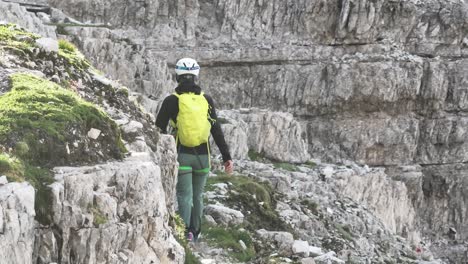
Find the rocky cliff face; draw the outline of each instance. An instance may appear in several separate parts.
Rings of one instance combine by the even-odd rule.
[[[65,263],[178,263],[182,261],[181,248],[172,235],[168,226],[169,216],[166,206],[161,171],[151,158],[139,155],[121,162],[117,162],[91,167],[72,168],[68,167],[55,167],[55,181],[51,186],[52,191],[51,206],[52,223],[47,227],[41,228],[35,241],[35,261],[42,263],[58,262]]]
[[[174,225],[170,226],[174,211],[175,180],[177,167],[175,144],[173,137],[161,135],[156,131],[149,116],[142,109],[138,102],[129,100],[128,89],[105,77],[89,64],[83,55],[68,41],[55,39],[55,33],[49,38],[34,34],[17,25],[5,23],[18,21],[40,33],[48,34],[49,28],[27,7],[11,3],[0,2],[7,15],[0,24],[0,172],[0,179],[0,257],[4,263],[182,263],[185,255],[184,250],[174,237]],[[42,27],[35,27],[36,22],[41,23]]]
[[[0,220],[1,236],[0,243],[2,247],[0,251],[0,257],[8,263],[32,263],[32,253],[34,246],[34,218],[35,214],[34,207],[34,190],[32,186],[26,183],[7,183],[4,176],[0,178],[2,182],[0,186]]]
[[[347,195],[370,205],[391,230],[405,237],[424,237],[438,256],[451,258],[453,263],[466,261],[467,222],[465,165],[467,158],[466,124],[468,77],[468,3],[464,1],[402,1],[365,0],[315,1],[310,0],[292,1],[222,1],[192,0],[171,2],[163,0],[129,1],[49,0],[49,4],[75,19],[90,24],[82,25],[52,8],[49,16],[37,15],[58,25],[59,33],[72,39],[97,67],[125,84],[148,110],[154,112],[159,102],[175,85],[169,70],[177,58],[188,56],[197,58],[202,65],[201,86],[214,97],[222,109],[255,107],[291,113],[297,121],[282,117],[280,123],[284,127],[267,124],[270,120],[279,120],[269,114],[251,114],[235,112],[226,114],[226,133],[243,142],[233,147],[236,157],[245,157],[249,149],[264,153],[269,158],[293,162],[305,162],[304,143],[309,156],[332,162],[346,163],[350,160],[373,166],[384,166],[391,178],[383,180],[377,176],[366,178],[350,178],[349,183],[360,192],[347,191]],[[391,198],[387,203],[367,194],[381,191],[380,181],[386,181],[394,189],[382,191]],[[283,137],[294,137],[293,144],[286,146],[276,139]],[[260,131],[272,131],[273,138],[259,138]],[[399,210],[401,200],[411,203]],[[267,121],[266,129],[259,120]],[[8,10],[17,10],[12,3]]]

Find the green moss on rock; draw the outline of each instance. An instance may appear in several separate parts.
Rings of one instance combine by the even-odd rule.
[[[59,48],[58,55],[68,61],[68,63],[78,68],[79,69],[86,69],[90,68],[91,65],[89,61],[87,61],[83,54],[80,52],[78,50],[73,44],[68,41],[63,39],[59,39],[58,42]]]
[[[92,128],[100,129],[105,136],[101,137],[96,147],[104,148],[102,156],[122,157],[124,150],[120,137],[120,132],[116,124],[109,118],[107,114],[92,104],[78,97],[74,92],[65,89],[54,83],[26,73],[17,73],[10,76],[12,89],[0,97],[0,144],[13,148],[20,145],[22,150],[27,146],[30,151],[22,154],[23,158],[34,164],[44,164],[64,165],[70,163],[75,163],[73,159],[67,160],[69,148],[68,143],[77,142],[86,145],[87,141],[86,133]],[[89,148],[89,144],[81,147]],[[87,159],[93,159],[92,154]]]
[[[202,227],[203,233],[203,237],[210,245],[227,250],[230,257],[242,263],[247,262],[251,260],[255,257],[255,250],[253,241],[251,235],[246,231],[238,227],[223,227],[211,226],[206,224]],[[246,248],[244,249],[240,243],[241,240]]]
[[[6,175],[8,180],[11,181],[23,181],[24,179],[24,173],[25,167],[23,161],[17,158],[6,153],[0,153],[0,175]]]
[[[219,176],[208,178],[206,190],[213,190],[213,184],[218,183],[228,183],[230,191],[228,196],[225,201],[228,206],[242,211],[245,216],[245,228],[253,232],[259,229],[262,229],[293,232],[292,228],[280,219],[279,215],[275,209],[278,194],[274,192],[271,186],[265,182],[259,182],[249,177],[238,175],[226,175],[221,173]]]
[[[27,50],[35,46],[35,40],[41,37],[40,36],[26,31],[14,24],[6,24],[4,25],[0,25],[0,46],[4,46],[16,49],[23,50]]]
[[[36,190],[35,203],[36,218],[41,224],[48,225],[51,221],[50,213],[51,213],[50,207],[52,203],[50,189],[46,186],[53,182],[53,178],[51,172],[47,169],[45,169],[31,165],[19,158],[13,155],[6,153],[0,153],[0,175],[6,175],[9,182],[13,181],[18,182],[28,181]]]

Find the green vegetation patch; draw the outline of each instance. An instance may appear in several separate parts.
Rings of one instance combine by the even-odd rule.
[[[298,169],[296,165],[288,163],[274,163],[274,167],[278,169],[281,169],[293,172],[298,171]]]
[[[108,222],[107,216],[102,213],[96,205],[90,204],[88,205],[88,209],[93,215],[93,224],[95,227],[99,227],[99,226],[104,224]]]
[[[248,156],[250,160],[255,161],[262,161],[266,158],[263,156],[264,155],[253,150],[249,150],[248,152]]]
[[[22,181],[24,180],[24,176],[25,166],[22,160],[19,159],[6,153],[0,153],[0,175],[6,175],[9,182],[10,181]]]
[[[80,69],[86,69],[90,68],[91,65],[89,61],[87,61],[83,54],[80,52],[78,50],[73,44],[68,41],[63,39],[59,39],[58,42],[59,48],[58,55],[68,61],[70,64],[75,66]]]
[[[202,228],[203,232],[203,238],[211,245],[222,248],[227,250],[229,255],[234,259],[242,263],[249,261],[255,257],[255,250],[253,241],[249,233],[245,231],[241,231],[240,227],[231,227],[227,228],[211,226],[204,224]],[[244,249],[241,245],[241,240],[246,248]]]
[[[40,36],[26,31],[22,29],[18,26],[14,24],[8,24],[4,25],[0,25],[0,45],[18,49],[23,50],[27,50],[35,45],[35,40],[40,38]]]
[[[311,168],[315,168],[317,165],[315,162],[311,161],[307,161],[307,162],[303,164],[305,166]]]
[[[65,143],[85,134],[90,128],[97,128],[115,137],[110,144],[120,152],[124,151],[123,144],[120,139],[120,133],[116,124],[110,119],[106,113],[80,98],[73,92],[62,88],[56,84],[30,74],[16,73],[11,76],[12,90],[0,97],[0,144],[15,149],[20,158],[30,161],[35,164],[42,164],[52,162],[51,158],[60,150],[65,151]],[[59,144],[62,148],[56,148]]]
[[[26,162],[15,156],[7,153],[0,153],[0,174],[7,176],[8,181],[12,182],[13,181],[19,182],[26,181],[30,182],[33,186],[37,188],[44,183],[49,184],[53,182],[52,177],[47,169],[42,169],[39,167],[32,166]]]
[[[39,167],[33,166],[17,157],[11,154],[5,153],[0,153],[0,175],[6,175],[9,182],[20,182],[27,181],[35,188],[36,192],[35,204],[36,218],[41,224],[48,224],[51,220],[50,213],[51,197],[50,190],[46,187],[54,181],[50,171]]]
[[[187,238],[185,233],[186,229],[183,219],[177,214],[173,214],[175,215],[171,215],[170,220],[169,222],[174,231],[175,237],[179,244],[184,248],[185,254],[185,259],[184,263],[187,264],[199,264],[201,263],[198,259],[192,252],[188,244]]]
[[[213,190],[213,184],[218,183],[225,183],[229,184],[230,193],[225,202],[228,206],[242,211],[245,215],[244,224],[246,229],[253,232],[262,228],[268,230],[284,231],[293,232],[292,228],[280,219],[279,215],[274,208],[276,207],[276,203],[279,194],[273,192],[272,188],[267,182],[259,182],[251,178],[245,176],[220,174],[219,176],[213,177],[209,177],[207,181],[207,190]]]

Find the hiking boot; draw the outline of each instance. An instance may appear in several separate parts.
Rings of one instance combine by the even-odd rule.
[[[194,236],[192,232],[188,232],[187,237],[187,241],[190,242],[194,242]]]

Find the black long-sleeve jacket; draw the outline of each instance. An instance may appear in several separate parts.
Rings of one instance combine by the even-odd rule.
[[[213,101],[211,97],[205,94],[204,95],[210,107],[209,113],[211,118],[211,134],[222,155],[223,161],[225,162],[232,159],[231,158],[228,146],[225,141],[224,135],[220,125],[217,121],[217,116]],[[160,128],[165,133],[167,133],[167,127],[170,119],[176,122],[179,109],[178,104],[178,99],[176,95],[171,95],[165,98],[156,119],[156,126]],[[179,86],[174,90],[179,94],[190,92],[197,94],[201,94],[201,88],[192,81],[186,80],[179,84]],[[193,154],[208,154],[208,143],[204,143],[193,148],[185,147],[178,142],[177,143],[178,152]]]

